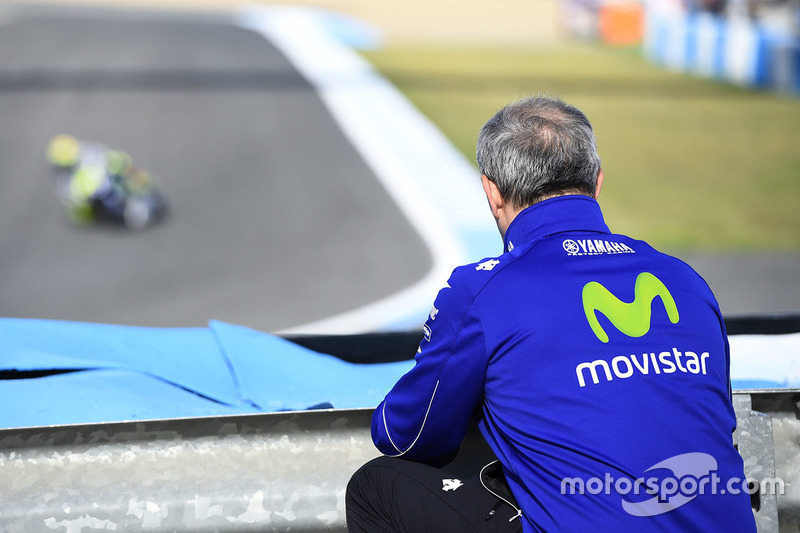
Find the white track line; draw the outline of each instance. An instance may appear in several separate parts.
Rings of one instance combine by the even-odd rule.
[[[490,219],[475,170],[429,121],[425,118],[387,81],[350,48],[331,36],[324,26],[332,15],[314,8],[251,6],[242,10],[237,18],[239,25],[259,32],[271,41],[313,85],[336,122],[396,202],[401,210],[426,244],[433,258],[432,268],[421,280],[400,292],[366,306],[325,319],[284,330],[279,333],[358,333],[410,326],[412,320],[422,323],[433,300],[455,266],[468,262],[460,231],[496,231]]]

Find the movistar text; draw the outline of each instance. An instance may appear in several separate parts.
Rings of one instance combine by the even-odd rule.
[[[672,374],[678,372],[707,375],[707,361],[710,352],[679,351],[676,347],[670,351],[652,352],[647,353],[615,356],[610,362],[602,359],[582,363],[576,366],[576,374],[579,386],[584,388],[588,384],[598,384],[602,381],[610,382],[615,379],[627,379],[636,375],[663,374]]]

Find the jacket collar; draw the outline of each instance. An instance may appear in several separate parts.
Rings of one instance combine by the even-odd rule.
[[[517,215],[508,227],[505,236],[504,249],[509,252],[515,247],[558,233],[576,231],[583,231],[609,234],[611,232],[605,223],[599,205],[595,199],[587,196],[575,195],[568,195],[548,199],[526,208]]]

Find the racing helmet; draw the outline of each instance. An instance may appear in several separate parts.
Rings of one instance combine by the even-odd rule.
[[[71,135],[61,134],[52,138],[48,145],[47,152],[47,160],[56,167],[65,168],[73,167],[79,162],[81,149],[79,141]]]

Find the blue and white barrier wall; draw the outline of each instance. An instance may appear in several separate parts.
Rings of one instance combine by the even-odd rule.
[[[654,62],[669,69],[755,88],[768,88],[788,92],[800,93],[800,40],[787,34],[765,28],[747,20],[727,19],[705,13],[687,14],[666,14],[649,11],[646,18],[644,46],[646,55]]]

